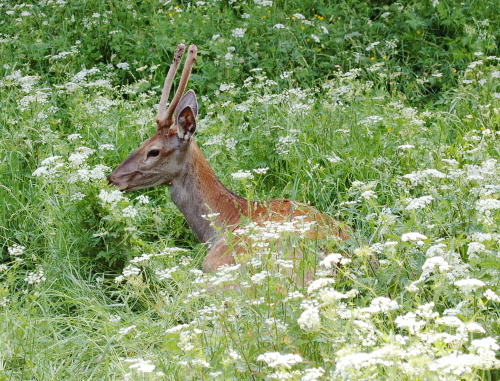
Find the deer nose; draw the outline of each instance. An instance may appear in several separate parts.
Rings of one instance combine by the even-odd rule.
[[[108,184],[113,185],[117,185],[116,183],[116,179],[112,174],[107,177]]]

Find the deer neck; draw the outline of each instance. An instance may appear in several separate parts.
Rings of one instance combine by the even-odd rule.
[[[194,140],[192,139],[181,174],[172,181],[170,188],[172,200],[185,217],[190,227],[201,242],[208,242],[225,230],[226,227],[239,224],[242,215],[247,215],[248,201],[244,198],[235,194],[226,188],[217,177]],[[207,220],[206,215],[218,213],[215,219],[215,227]]]

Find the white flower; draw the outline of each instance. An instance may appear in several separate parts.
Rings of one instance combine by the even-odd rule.
[[[430,204],[434,199],[432,196],[428,195],[429,196],[423,196],[418,198],[412,199],[408,199],[406,200],[410,202],[409,203],[406,208],[406,210],[412,210],[421,209]]]
[[[321,279],[314,280],[309,286],[307,291],[309,294],[321,288],[323,288],[334,283],[336,281],[332,278],[319,278]]]
[[[333,152],[331,156],[327,156],[325,157],[328,161],[332,163],[336,163],[342,161],[342,159],[334,153]]]
[[[365,51],[369,51],[371,50],[381,42],[378,41],[376,41],[372,43],[365,48],[367,50]]]
[[[128,70],[130,67],[128,63],[126,62],[121,62],[116,65],[118,69]]]
[[[266,172],[270,169],[267,167],[263,167],[265,168],[261,168],[253,169],[253,172],[257,174],[263,174],[268,173]]]
[[[437,269],[440,273],[448,271],[452,269],[452,266],[448,264],[444,258],[437,256],[436,257],[432,257],[427,259],[423,265],[421,269],[425,272],[432,272]]]
[[[136,328],[136,325],[132,325],[127,327],[121,328],[118,332],[118,334],[122,335],[126,335],[127,334],[132,330]]]
[[[73,163],[73,164],[78,166],[79,165],[83,164],[87,157],[87,156],[82,153],[74,153],[69,156],[68,160]]]
[[[245,28],[237,28],[232,31],[232,36],[236,38],[240,38],[244,37],[246,30]]]
[[[122,193],[118,190],[114,190],[110,192],[107,192],[107,191],[103,189],[98,196],[102,201],[104,203],[115,203],[123,199]]]
[[[146,373],[151,373],[155,369],[155,365],[154,365],[148,360],[143,360],[142,358],[132,359],[134,358],[130,359],[126,359],[123,361],[132,363],[133,364],[129,366],[129,369],[133,369],[137,371],[137,372]]]
[[[416,314],[412,312],[408,312],[407,314],[400,316],[398,316],[395,320],[396,326],[400,328],[404,328],[408,330],[411,334],[416,334],[425,325],[425,321],[415,319],[417,318]]]
[[[21,256],[24,252],[26,248],[24,246],[17,244],[12,245],[14,246],[8,247],[8,251],[11,256]]]
[[[266,362],[269,367],[274,368],[278,368],[291,369],[292,366],[299,363],[303,361],[301,356],[296,354],[285,354],[283,355],[278,352],[270,352],[258,356],[257,361],[261,361]]]
[[[471,347],[477,349],[475,350],[484,349],[492,351],[498,351],[500,348],[495,339],[491,337],[485,337],[487,338],[472,340],[471,345]]]
[[[298,319],[297,321],[301,329],[306,330],[318,330],[321,326],[319,311],[318,307],[311,306],[305,310]]]
[[[43,160],[41,163],[42,166],[47,166],[61,158],[61,156],[52,156]]]
[[[150,200],[148,196],[144,195],[139,195],[141,196],[136,197],[136,201],[137,200],[139,204],[149,204]]]
[[[104,174],[110,170],[110,168],[104,165],[100,164],[98,164],[91,170],[90,170],[88,174],[90,178],[95,180],[104,179],[106,178],[106,174]]]
[[[417,241],[417,244],[421,245],[422,244],[423,244],[422,240],[426,240],[427,238],[426,236],[420,233],[416,232],[408,232],[410,233],[406,233],[401,236],[401,240],[405,242],[410,241]]]
[[[99,147],[100,150],[107,150],[111,151],[115,149],[113,145],[111,144],[101,144]]]
[[[45,276],[44,275],[44,271],[42,267],[40,266],[39,265],[36,272],[30,272],[26,277],[24,280],[29,284],[36,284],[41,283],[41,282],[46,280]]]
[[[498,200],[490,198],[491,199],[483,199],[476,202],[476,208],[481,214],[490,215],[492,210],[495,210],[500,209],[500,200]]]
[[[226,84],[222,84],[224,83],[220,84],[219,89],[222,92],[229,90],[235,87],[235,85],[234,83]]]
[[[315,368],[310,368],[306,369],[304,374],[300,379],[300,381],[318,381],[323,379],[322,376],[324,375],[325,371],[323,368],[319,367]]]
[[[399,308],[398,302],[390,299],[391,298],[383,297],[378,297],[374,299],[373,299],[370,304],[370,308],[374,311],[378,312],[382,312],[384,313],[389,311],[394,310]]]
[[[483,294],[486,298],[487,299],[491,301],[499,303],[500,301],[500,296],[496,294],[493,290],[489,289],[487,289]]]
[[[71,141],[75,140],[83,138],[82,137],[82,135],[78,133],[76,133],[68,135],[67,139],[69,140],[67,141]]]
[[[80,192],[75,192],[70,196],[70,200],[73,201],[79,201],[86,197],[86,195]]]
[[[285,25],[281,24],[275,24],[273,27],[273,28],[278,29],[288,29]]]
[[[376,199],[378,197],[374,191],[372,190],[367,190],[360,194],[360,199],[365,199],[367,200],[372,199]]]
[[[342,254],[337,253],[333,253],[328,255],[318,264],[321,266],[323,266],[327,268],[332,268],[337,264],[338,264],[343,257]]]
[[[246,179],[251,179],[253,178],[253,174],[250,171],[246,170],[240,170],[236,172],[231,174],[231,176],[235,179],[243,180]]]
[[[483,281],[476,279],[473,278],[469,279],[464,279],[454,282],[454,285],[460,288],[460,290],[466,293],[468,293],[477,290],[478,288],[483,287],[486,285]]]
[[[477,256],[477,254],[485,253],[486,251],[486,246],[483,244],[479,242],[472,242],[468,244],[467,256],[470,258],[478,257]]]
[[[250,278],[253,283],[257,284],[261,284],[264,280],[266,278],[270,275],[269,274],[267,271],[262,271],[262,272],[255,274]]]

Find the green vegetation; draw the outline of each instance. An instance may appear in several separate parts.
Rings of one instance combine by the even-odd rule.
[[[0,1],[0,108],[0,380],[366,380],[494,380],[499,378],[500,232],[500,54],[497,48],[500,28],[496,1],[480,0],[461,4],[447,0],[391,2],[377,1],[237,1],[101,0],[81,1],[45,0],[29,3]],[[200,51],[189,86],[197,92],[201,107],[196,140],[223,183],[235,192],[253,199],[291,198],[305,201],[354,228],[348,242],[330,244],[326,254],[288,229],[271,225],[266,233],[280,238],[265,249],[249,248],[248,258],[237,258],[241,265],[204,275],[199,268],[207,249],[196,240],[164,187],[123,194],[108,186],[104,177],[155,130],[154,117],[164,77],[177,43],[196,43]],[[286,276],[287,262],[275,255],[296,246],[318,258],[317,278],[309,285],[297,286]],[[249,231],[253,241],[261,244],[262,234]],[[253,176],[238,180],[237,171],[249,171]]]

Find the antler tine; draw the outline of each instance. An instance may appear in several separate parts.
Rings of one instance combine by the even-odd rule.
[[[172,83],[181,60],[185,50],[185,45],[181,43],[177,47],[174,56],[172,64],[169,69],[167,76],[166,76],[163,89],[162,94],[158,108],[158,113],[155,119],[157,124],[157,128],[158,130],[166,127],[166,123],[168,118],[168,114],[166,111],[166,106],[168,99]]]
[[[173,115],[176,108],[186,88],[191,71],[196,59],[197,53],[197,46],[193,44],[188,47],[188,55],[186,59],[180,81],[175,95],[166,112],[165,119],[165,126],[169,127],[173,124],[174,120]]]

